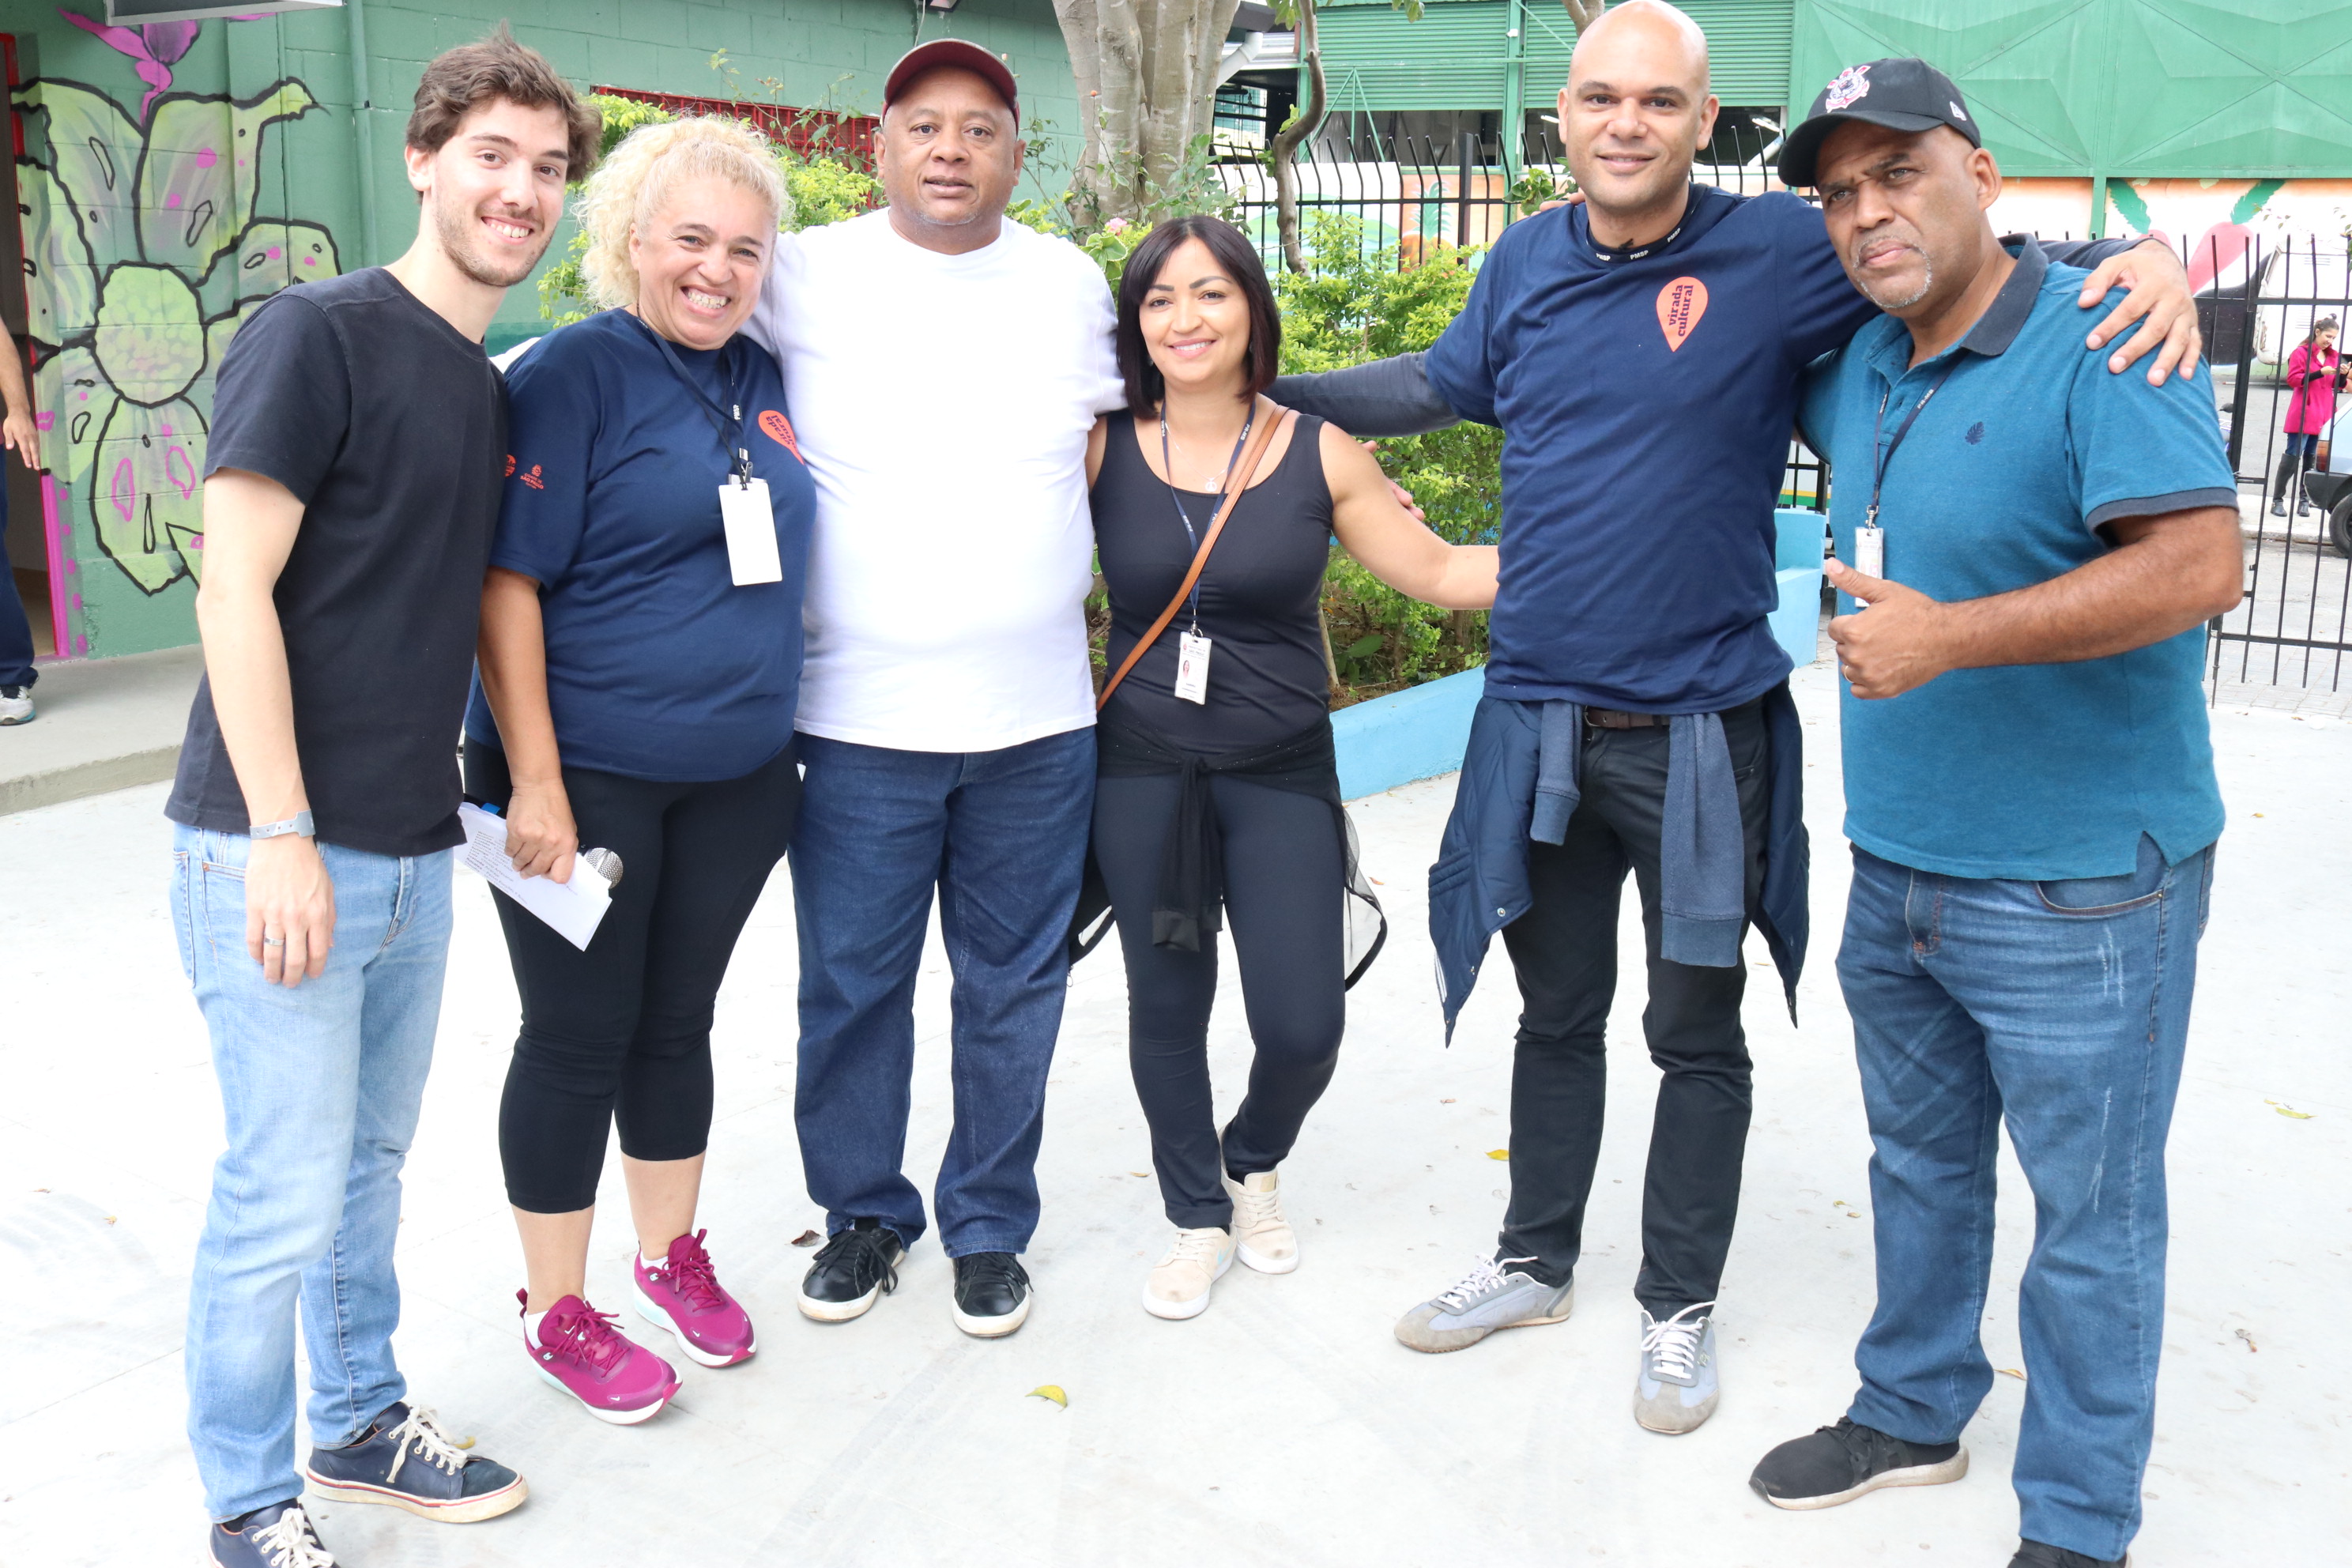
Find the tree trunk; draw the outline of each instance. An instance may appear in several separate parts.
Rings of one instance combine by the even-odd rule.
[[[1141,220],[1161,201],[1197,139],[1211,132],[1218,68],[1238,0],[1055,0],[1054,6],[1072,62],[1085,143],[1073,180],[1074,217],[1089,226],[1118,218]]]
[[[1605,8],[1606,0],[1563,0],[1563,4],[1580,36],[1600,17]]]
[[[1310,82],[1310,100],[1289,125],[1275,135],[1268,153],[1275,179],[1278,235],[1285,264],[1292,272],[1304,275],[1308,269],[1299,230],[1296,164],[1296,151],[1314,135],[1324,120],[1328,105],[1326,76],[1319,58],[1315,0],[1297,0],[1297,56],[1307,70]]]

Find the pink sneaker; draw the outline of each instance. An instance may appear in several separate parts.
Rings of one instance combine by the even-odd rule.
[[[527,1331],[524,1341],[535,1370],[556,1387],[578,1400],[597,1418],[616,1425],[635,1425],[657,1414],[680,1388],[673,1368],[662,1358],[634,1343],[612,1326],[614,1314],[597,1312],[577,1295],[561,1298],[541,1321],[535,1343]],[[527,1311],[527,1291],[517,1293]]]
[[[647,1268],[641,1255],[633,1254],[633,1297],[635,1309],[644,1320],[675,1335],[686,1355],[706,1368],[731,1365],[750,1358],[756,1350],[755,1332],[745,1310],[716,1280],[714,1265],[701,1243],[707,1230],[674,1238],[662,1266]]]

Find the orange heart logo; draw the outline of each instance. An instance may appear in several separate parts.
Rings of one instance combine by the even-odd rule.
[[[1708,299],[1707,289],[1699,279],[1686,276],[1671,280],[1661,289],[1656,301],[1656,314],[1671,352],[1677,351],[1688,338],[1705,314]]]
[[[760,412],[757,421],[758,426],[768,437],[791,451],[796,459],[806,462],[797,445],[795,434],[789,420],[781,411],[770,409]]]

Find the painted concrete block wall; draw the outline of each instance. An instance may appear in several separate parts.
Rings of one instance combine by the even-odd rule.
[[[27,305],[37,352],[47,538],[61,653],[100,658],[194,642],[193,595],[202,570],[201,476],[218,356],[246,310],[286,283],[393,259],[415,236],[416,206],[399,159],[405,122],[423,63],[505,21],[577,83],[871,111],[887,67],[920,37],[963,36],[1005,56],[1023,85],[1024,116],[1048,127],[1038,188],[1058,192],[1072,154],[1076,97],[1049,0],[967,0],[945,17],[895,0],[466,0],[432,6],[366,0],[368,169],[360,170],[351,12],[335,10],[132,29],[106,29],[98,0],[58,5],[0,0],[0,28],[16,38],[26,154],[16,167],[28,255]],[[534,278],[511,292],[490,337],[494,350],[542,330]]]

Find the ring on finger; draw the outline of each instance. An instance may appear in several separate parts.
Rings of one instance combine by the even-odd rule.
[[[286,944],[286,939],[281,936],[276,937],[265,935],[262,941],[262,945],[266,948],[283,948]]]

